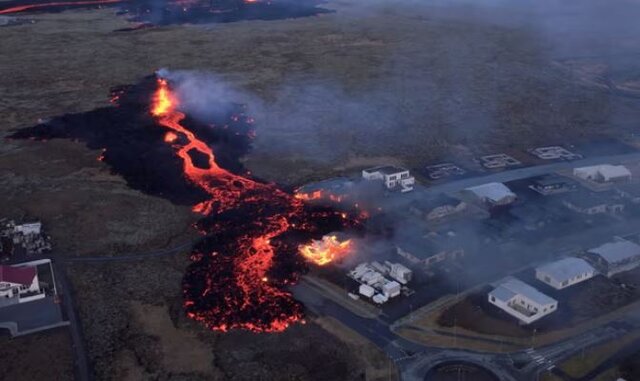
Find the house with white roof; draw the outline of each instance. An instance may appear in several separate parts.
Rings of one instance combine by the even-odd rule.
[[[592,264],[604,274],[610,277],[611,276],[621,272],[632,270],[640,265],[640,245],[622,238],[618,238],[612,242],[606,243],[598,247],[590,249],[586,252],[586,258],[590,260]]]
[[[501,183],[494,182],[485,184],[464,189],[465,191],[471,194],[480,201],[490,207],[505,206],[513,203],[517,198],[516,194],[511,191],[507,186]]]
[[[573,171],[574,176],[583,180],[591,181],[599,183],[603,183],[624,182],[630,180],[632,176],[631,172],[625,166],[621,165],[601,164],[603,165],[599,165],[575,168]]]
[[[562,259],[540,266],[536,268],[536,278],[541,281],[559,290],[566,288],[589,279],[596,275],[596,270],[586,260],[579,258],[572,257]]]
[[[509,277],[497,287],[488,293],[488,301],[510,315],[516,318],[523,324],[529,324],[557,310],[558,301],[544,294],[533,287],[513,277]]]
[[[409,170],[400,167],[392,166],[379,166],[371,168],[362,171],[362,177],[366,180],[382,180],[386,188],[390,190],[399,190],[402,192],[407,192],[413,190],[413,186],[415,185],[415,178],[411,176]]]

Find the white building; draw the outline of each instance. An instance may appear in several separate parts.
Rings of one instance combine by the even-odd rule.
[[[572,258],[566,258],[540,266],[536,268],[536,278],[541,281],[559,290],[573,285],[589,279],[595,276],[596,271],[585,259],[570,257]]]
[[[623,182],[630,180],[632,176],[631,172],[623,165],[617,165],[604,164],[600,165],[576,168],[573,171],[574,176],[581,179],[601,183]]]
[[[41,293],[39,283],[36,267],[20,267],[0,265],[0,298],[16,298],[21,302],[31,301],[32,300],[45,297],[45,293]]]
[[[40,234],[42,225],[41,222],[35,222],[31,223],[26,223],[14,226],[14,232],[17,233],[21,233],[25,235],[34,234]]]
[[[375,303],[381,304],[391,299],[401,294],[402,286],[397,280],[389,280],[384,276],[390,273],[390,268],[377,262],[371,264],[367,263],[360,263],[356,268],[349,272],[348,276],[360,283],[358,291],[361,295],[372,299]],[[397,267],[397,265],[407,270],[404,266],[397,264],[393,264],[386,262],[389,265],[394,266],[405,276],[407,274]]]
[[[488,298],[489,302],[519,320],[524,324],[529,324],[557,310],[558,301],[542,293],[533,287],[515,278],[507,278],[504,282],[488,294]]]
[[[392,281],[385,283],[382,287],[382,292],[386,297],[391,298],[400,295],[401,290],[401,286],[398,282],[394,281]]]
[[[409,170],[403,168],[392,166],[380,166],[378,167],[370,168],[362,171],[363,178],[367,180],[382,180],[386,188],[390,190],[398,189],[402,192],[407,192],[413,190],[413,186],[415,185],[415,178],[411,176]]]
[[[587,251],[586,256],[601,272],[609,277],[618,273],[631,270],[640,265],[640,245],[630,241],[619,238],[618,239]]]
[[[494,182],[472,187],[465,189],[472,194],[482,202],[490,206],[502,206],[511,204],[516,200],[517,196],[505,184]]]
[[[399,263],[392,263],[385,260],[385,264],[389,269],[389,276],[393,279],[397,281],[402,284],[406,284],[411,281],[413,273],[410,269]]]
[[[375,291],[376,290],[372,287],[365,284],[361,284],[359,287],[359,293],[364,296],[370,298],[374,295]]]

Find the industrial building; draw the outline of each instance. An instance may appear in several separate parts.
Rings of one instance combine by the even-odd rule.
[[[585,259],[571,257],[562,259],[540,266],[536,268],[536,278],[541,281],[558,290],[566,288],[589,279],[596,275],[596,271]]]
[[[507,186],[501,183],[494,182],[464,189],[476,198],[476,199],[490,208],[509,205],[516,201],[517,197]]]
[[[599,165],[575,168],[573,171],[573,175],[578,178],[583,180],[596,182],[597,183],[616,183],[628,181],[631,179],[632,175],[630,171],[623,165],[617,165],[603,164]]]
[[[415,178],[411,176],[409,170],[400,167],[390,166],[379,166],[372,168],[366,169],[362,171],[362,177],[367,180],[373,181],[378,180],[382,180],[385,186],[389,190],[399,190],[402,192],[407,192],[413,190],[413,186],[415,185]]]
[[[557,310],[558,301],[542,293],[533,287],[515,278],[509,277],[502,283],[488,294],[488,298],[489,302],[517,319],[524,324],[529,324]]]
[[[568,208],[576,212],[589,215],[608,213],[615,214],[623,212],[625,207],[624,203],[620,201],[613,192],[608,191],[606,192],[574,192],[565,196],[562,202]]]
[[[598,247],[590,249],[586,252],[585,257],[602,273],[609,277],[618,273],[634,269],[640,265],[640,245],[622,238],[618,238],[612,242],[606,243]]]

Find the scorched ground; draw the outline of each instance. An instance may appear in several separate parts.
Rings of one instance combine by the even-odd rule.
[[[292,297],[287,287],[296,282],[307,269],[307,259],[326,265],[326,256],[333,259],[346,255],[345,244],[334,246],[339,252],[327,252],[320,263],[316,258],[304,258],[305,247],[328,233],[347,229],[357,233],[361,217],[326,207],[310,204],[273,184],[252,178],[238,160],[249,150],[254,131],[253,120],[247,116],[243,107],[229,104],[214,120],[204,122],[190,117],[181,111],[178,96],[171,90],[171,82],[163,78],[149,77],[137,85],[118,88],[112,92],[113,106],[84,113],[58,117],[46,123],[15,132],[13,138],[34,138],[44,140],[54,138],[71,138],[85,141],[89,147],[103,149],[100,159],[125,178],[131,187],[181,203],[193,204],[193,211],[202,215],[195,226],[204,236],[193,249],[189,266],[183,280],[184,309],[187,315],[214,330],[223,331],[237,328],[260,332],[282,331],[294,322],[303,321],[304,307]],[[330,244],[326,250],[335,250]]]

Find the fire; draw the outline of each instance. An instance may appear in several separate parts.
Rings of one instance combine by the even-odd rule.
[[[317,190],[309,193],[301,192],[295,192],[295,198],[305,201],[328,200],[336,203],[340,203],[344,200],[343,196],[333,194],[326,191],[321,190]]]
[[[336,235],[327,235],[321,240],[314,240],[309,244],[300,246],[299,249],[300,254],[312,262],[320,266],[322,266],[345,257],[351,250],[352,245],[351,240],[340,241]]]
[[[178,137],[177,134],[176,134],[172,132],[167,132],[164,137],[164,141],[168,143],[172,143],[176,141]]]
[[[165,115],[172,112],[176,108],[178,103],[176,98],[169,90],[167,81],[164,79],[158,79],[158,88],[154,96],[153,102],[153,106],[151,112],[156,117]]]

